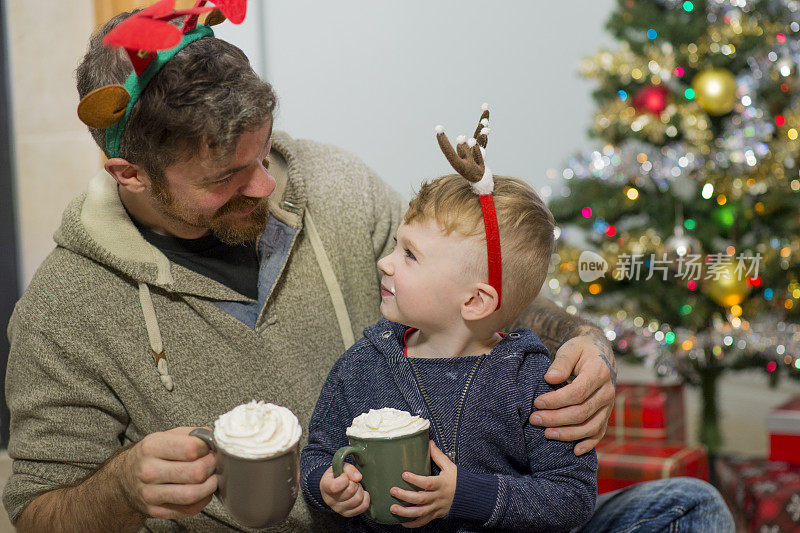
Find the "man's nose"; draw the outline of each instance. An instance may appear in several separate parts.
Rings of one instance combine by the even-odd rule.
[[[268,170],[263,164],[259,163],[253,171],[249,179],[239,191],[241,195],[253,198],[261,198],[269,196],[274,190],[276,186],[276,182]]]

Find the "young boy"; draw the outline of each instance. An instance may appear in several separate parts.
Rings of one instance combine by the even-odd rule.
[[[573,444],[545,439],[544,429],[527,423],[536,397],[554,388],[542,379],[550,363],[548,351],[534,333],[524,327],[506,335],[499,332],[533,301],[544,282],[554,244],[552,215],[534,191],[520,179],[493,176],[483,162],[489,112],[485,108],[475,138],[465,143],[460,137],[457,152],[438,127],[440,147],[459,174],[445,176],[424,184],[411,203],[397,232],[397,247],[377,263],[382,275],[381,312],[385,318],[364,330],[364,335],[334,365],[321,392],[309,426],[309,441],[301,456],[301,487],[310,506],[347,516],[350,531],[397,531],[401,526],[383,526],[360,516],[369,507],[369,496],[360,485],[361,475],[353,464],[346,464],[342,475],[334,479],[330,462],[337,449],[348,444],[345,431],[355,417],[372,409],[391,407],[422,416],[431,422],[431,456],[435,464],[432,477],[404,473],[404,479],[421,490],[416,492],[392,488],[391,494],[409,506],[392,505],[393,514],[411,519],[404,527],[426,526],[425,531],[466,531],[478,529],[535,530],[559,531],[579,526],[592,516],[596,494],[596,455],[574,456]]]

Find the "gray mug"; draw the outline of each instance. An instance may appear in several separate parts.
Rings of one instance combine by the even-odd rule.
[[[189,434],[205,442],[216,456],[216,472],[218,476],[218,486],[216,494],[233,518],[242,525],[257,528],[272,526],[286,519],[292,509],[298,494],[299,482],[299,443],[282,454],[262,459],[252,459],[235,456],[216,446],[212,431],[207,428],[197,428]]]

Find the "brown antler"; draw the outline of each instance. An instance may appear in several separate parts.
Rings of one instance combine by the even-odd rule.
[[[466,140],[464,136],[458,136],[455,151],[446,135],[442,126],[436,126],[437,140],[443,153],[455,171],[472,183],[478,183],[485,174],[485,165],[481,150],[487,146],[489,129],[488,124],[489,113],[487,104],[483,104],[483,111],[473,138]]]
[[[488,141],[488,136],[489,130],[488,126],[489,122],[489,115],[488,104],[483,103],[482,108],[483,111],[473,137],[477,140],[478,144],[484,148],[486,148]]]

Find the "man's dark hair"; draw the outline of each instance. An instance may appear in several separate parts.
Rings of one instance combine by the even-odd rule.
[[[195,157],[207,147],[215,159],[224,160],[232,155],[242,133],[258,128],[271,119],[278,101],[270,84],[261,80],[252,69],[246,56],[238,47],[219,39],[206,37],[189,44],[175,55],[152,79],[132,109],[120,141],[120,157],[140,166],[155,180],[162,181],[166,167]],[[121,22],[139,10],[115,15],[92,36],[86,53],[76,71],[78,94],[82,98],[91,91],[108,84],[123,84],[133,69],[125,49],[103,46],[102,38]],[[106,129],[89,129],[98,146],[107,154],[105,135]]]

